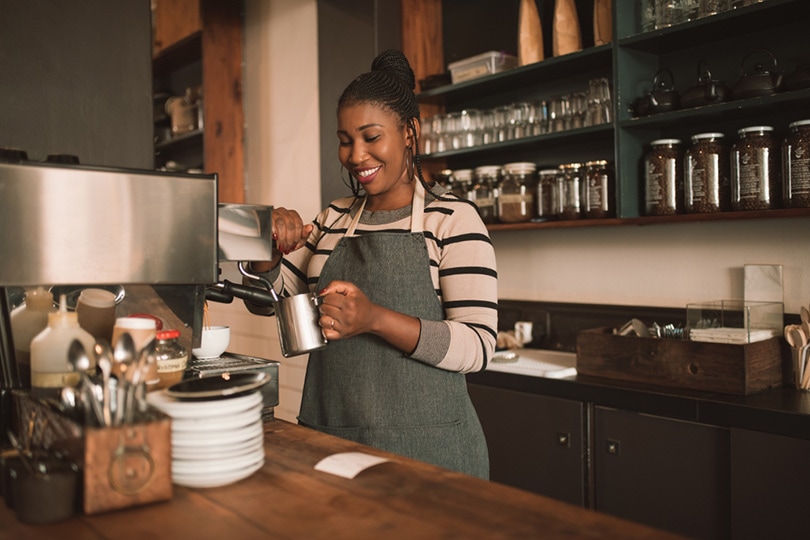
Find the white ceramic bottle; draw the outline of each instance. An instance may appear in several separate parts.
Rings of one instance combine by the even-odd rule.
[[[48,326],[48,313],[54,310],[53,297],[51,292],[41,286],[25,292],[25,302],[13,310],[10,317],[15,356],[22,385],[26,388],[30,386],[30,352],[32,339]]]
[[[91,360],[91,370],[95,370],[95,357],[93,351],[95,341],[91,335],[80,327],[76,312],[68,312],[66,299],[63,294],[60,298],[60,307],[58,311],[48,313],[48,326],[31,341],[31,380],[32,396],[37,398],[52,397],[57,398],[63,386],[77,386],[81,375],[72,369],[68,360],[68,350],[73,340],[78,339],[83,345]]]

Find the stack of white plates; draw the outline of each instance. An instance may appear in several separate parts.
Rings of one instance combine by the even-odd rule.
[[[262,394],[256,390],[239,393],[231,397],[219,397],[197,398],[195,393],[185,397],[172,397],[171,387],[165,391],[150,392],[147,396],[148,402],[172,418],[172,480],[175,484],[200,488],[221,486],[235,482],[251,475],[264,465],[263,428],[261,413],[264,404]]]

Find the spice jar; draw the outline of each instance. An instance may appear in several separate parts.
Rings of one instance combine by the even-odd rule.
[[[497,222],[496,197],[497,197],[500,180],[501,167],[494,165],[475,167],[473,177],[473,185],[470,191],[470,199],[477,205],[479,214],[485,224],[489,224]]]
[[[188,356],[188,351],[179,343],[180,331],[175,329],[170,329],[156,332],[155,356],[159,381],[154,388],[156,389],[165,388],[182,380],[183,373],[187,366]]]
[[[783,194],[783,205],[787,208],[810,207],[810,120],[793,121],[789,126],[790,132],[783,144],[782,150],[783,168],[782,172]]]
[[[683,205],[683,158],[681,150],[681,141],[677,139],[660,139],[651,142],[650,147],[644,158],[645,190],[645,213],[650,216],[673,215],[681,212]]]
[[[537,207],[537,216],[542,219],[554,219],[558,217],[561,207],[557,192],[557,184],[556,180],[557,174],[557,169],[543,169],[538,172],[537,193],[536,197]]]
[[[535,163],[519,162],[504,165],[504,176],[501,182],[497,198],[498,220],[505,223],[516,223],[530,221],[534,216],[535,209],[536,167]]]
[[[600,218],[615,217],[615,176],[612,164],[605,159],[586,162],[584,175],[582,211],[586,218]]]
[[[582,197],[581,193],[582,185],[581,170],[583,166],[579,163],[568,163],[560,166],[562,173],[562,185],[561,198],[562,206],[560,214],[560,219],[580,219],[582,211]],[[558,187],[560,186],[559,177],[558,175]]]
[[[731,147],[731,206],[733,210],[763,210],[777,207],[780,194],[778,163],[776,142],[772,133],[774,129],[770,126],[753,126],[740,129],[738,133],[738,141]]]
[[[723,133],[700,133],[691,137],[692,144],[686,152],[684,167],[684,187],[685,209],[686,213],[708,213],[728,210],[730,205],[730,182],[727,150],[723,141],[724,137]]]

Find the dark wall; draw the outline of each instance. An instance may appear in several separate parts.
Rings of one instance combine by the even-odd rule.
[[[76,154],[84,164],[141,168],[151,168],[153,161],[153,133],[151,83],[151,14],[149,0],[76,0],[70,1],[36,0],[0,0],[0,146],[20,148],[27,151],[30,159],[40,160],[52,153]]]
[[[352,193],[341,180],[341,167],[337,157],[336,116],[337,102],[344,88],[358,75],[369,70],[372,60],[378,53],[390,48],[401,48],[401,31],[400,2],[391,0],[318,0],[319,87],[322,207],[337,198],[348,196]]]

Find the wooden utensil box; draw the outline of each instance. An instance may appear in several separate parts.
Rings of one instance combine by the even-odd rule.
[[[16,421],[25,425],[32,418],[44,426],[43,433],[38,434],[39,440],[33,442],[63,452],[80,465],[82,472],[82,509],[86,515],[171,499],[173,492],[171,469],[171,418],[152,407],[143,415],[144,420],[135,424],[104,428],[81,425],[49,408],[31,397],[27,392],[14,391]]]
[[[614,335],[611,328],[598,328],[581,331],[577,337],[577,371],[579,375],[592,376],[668,387],[738,395],[747,395],[784,384],[788,363],[782,359],[790,357],[787,346],[780,338],[740,345],[697,342],[685,340],[650,338]]]

